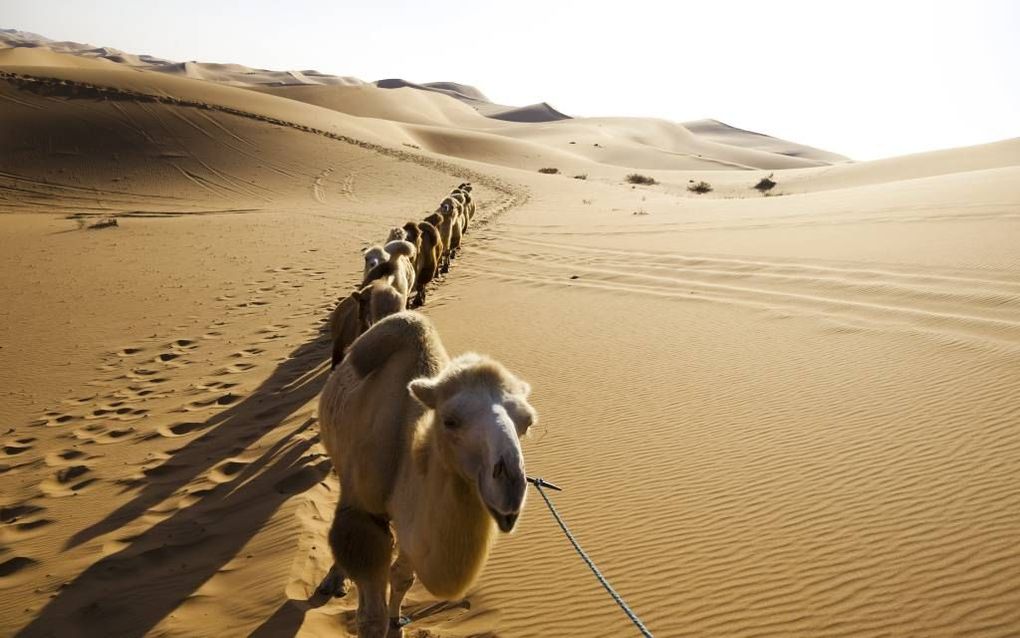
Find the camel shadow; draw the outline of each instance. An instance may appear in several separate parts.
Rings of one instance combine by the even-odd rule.
[[[306,600],[286,599],[273,614],[249,635],[249,638],[286,638],[295,636],[303,623],[307,612],[328,602],[329,597],[317,593]],[[439,619],[471,610],[471,603],[466,599],[454,601],[425,602],[408,606],[404,615],[409,626],[424,620]],[[356,614],[354,610],[342,612],[339,617],[348,633],[354,635],[357,631]]]
[[[322,455],[309,452],[318,437],[309,429],[315,422],[310,418],[285,425],[289,429],[259,458],[239,468],[223,482],[200,494],[199,501],[183,506],[136,536],[109,542],[103,548],[105,555],[60,589],[17,636],[92,635],[141,636],[149,632],[220,571],[231,571],[228,563],[252,558],[239,553],[286,500],[309,489],[327,476],[332,464]],[[181,487],[270,430],[284,426],[290,416],[318,394],[329,372],[324,364],[330,347],[322,335],[294,350],[255,391],[239,403],[205,421],[210,431],[187,444],[161,465],[167,472],[154,472],[138,494],[107,517],[76,534],[67,545],[72,547],[122,527],[173,495]]]
[[[99,521],[75,533],[67,542],[64,549],[69,549],[120,528],[140,516],[201,474],[284,422],[290,415],[317,395],[330,371],[317,371],[318,365],[327,358],[329,347],[326,337],[321,334],[316,338],[298,347],[254,390],[243,400],[197,424],[193,429],[206,432],[177,450],[161,464],[144,470],[146,479],[133,482],[142,487],[135,496]]]

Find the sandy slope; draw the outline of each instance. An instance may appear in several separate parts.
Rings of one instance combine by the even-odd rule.
[[[798,157],[787,143],[646,120],[608,118],[525,124],[487,119],[447,95],[361,86],[245,87],[37,49],[0,51],[0,70],[32,77],[0,79],[6,153],[0,156],[0,435],[0,635],[350,635],[355,597],[324,602],[311,594],[330,561],[324,541],[338,487],[315,439],[314,399],[328,370],[321,323],[335,299],[355,283],[360,249],[394,223],[419,214],[462,178],[475,181],[488,223],[470,233],[464,254],[427,306],[452,351],[488,351],[533,383],[541,423],[525,445],[529,470],[567,488],[554,499],[594,559],[657,635],[960,635],[1011,636],[1020,628],[1020,493],[1014,485],[1020,462],[1020,212],[1020,141],[856,164],[818,154]],[[464,601],[440,604],[418,587],[410,593],[411,635],[626,636],[630,630],[532,493],[517,533],[500,541],[480,582]],[[119,216],[116,229],[79,231],[71,213]],[[660,185],[631,187],[621,177],[636,170],[656,176]],[[763,197],[750,186],[771,172],[780,196]],[[713,182],[714,192],[698,197],[685,187],[700,178]],[[543,165],[559,166],[567,175],[538,175]]]

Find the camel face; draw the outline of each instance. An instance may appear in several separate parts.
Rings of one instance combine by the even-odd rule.
[[[474,355],[466,355],[436,378],[414,380],[410,387],[412,394],[435,414],[435,427],[442,443],[441,448],[448,464],[467,482],[475,486],[480,499],[502,532],[507,533],[513,530],[524,503],[526,491],[525,472],[520,440],[535,419],[535,411],[526,400],[531,388],[493,361]]]
[[[364,257],[365,263],[364,274],[367,274],[371,270],[380,264],[388,260],[389,256],[381,246],[372,246],[364,251]]]

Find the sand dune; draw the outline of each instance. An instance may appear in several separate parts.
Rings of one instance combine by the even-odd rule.
[[[459,181],[473,180],[481,211],[459,259],[425,306],[452,352],[486,351],[529,380],[541,421],[524,445],[528,470],[566,488],[552,497],[599,567],[658,636],[755,636],[1015,635],[1020,624],[1020,494],[1014,485],[1020,459],[1020,211],[1020,140],[863,163],[708,120],[683,124],[639,118],[495,119],[468,103],[488,101],[478,89],[452,83],[382,88],[312,72],[250,72],[246,66],[170,62],[4,30],[0,61],[0,116],[6,125],[0,165],[0,434],[0,635],[164,635],[353,636],[356,595],[325,601],[313,592],[332,561],[325,540],[339,486],[317,441],[315,398],[329,370],[323,322],[337,299],[358,281],[361,248],[382,238],[389,226],[422,215]],[[501,538],[479,583],[464,600],[443,602],[416,586],[408,597],[409,636],[629,636],[632,629],[573,552],[535,494],[531,494],[516,534]],[[711,181],[714,191],[699,196],[686,189],[693,179]],[[632,171],[656,177],[655,186],[625,184]],[[751,187],[770,173],[777,184],[767,197]],[[119,219],[114,229],[80,229],[106,216]]]

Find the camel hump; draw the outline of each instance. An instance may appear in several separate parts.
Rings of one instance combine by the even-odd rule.
[[[442,347],[435,328],[431,321],[421,313],[414,311],[403,311],[384,318],[359,337],[349,349],[347,359],[359,376],[364,377],[385,364],[393,354],[405,350],[413,350],[423,354],[419,358],[424,360],[426,353],[438,347]]]
[[[423,222],[438,228],[442,221],[442,216],[439,212],[434,212],[426,217]]]
[[[420,231],[423,236],[427,236],[432,239],[433,243],[439,240],[440,235],[437,227],[431,223],[426,221],[419,224]]]
[[[404,228],[400,227],[392,227],[388,233],[387,242],[390,242],[398,240],[403,240],[407,238],[407,232]]]
[[[362,283],[363,287],[368,285],[375,281],[395,276],[397,272],[397,265],[392,261],[384,261],[371,268],[365,276]]]
[[[402,256],[412,260],[415,256],[418,249],[410,242],[402,239],[400,240],[394,240],[387,243],[384,248],[389,255],[389,260],[393,261],[397,258]]]

